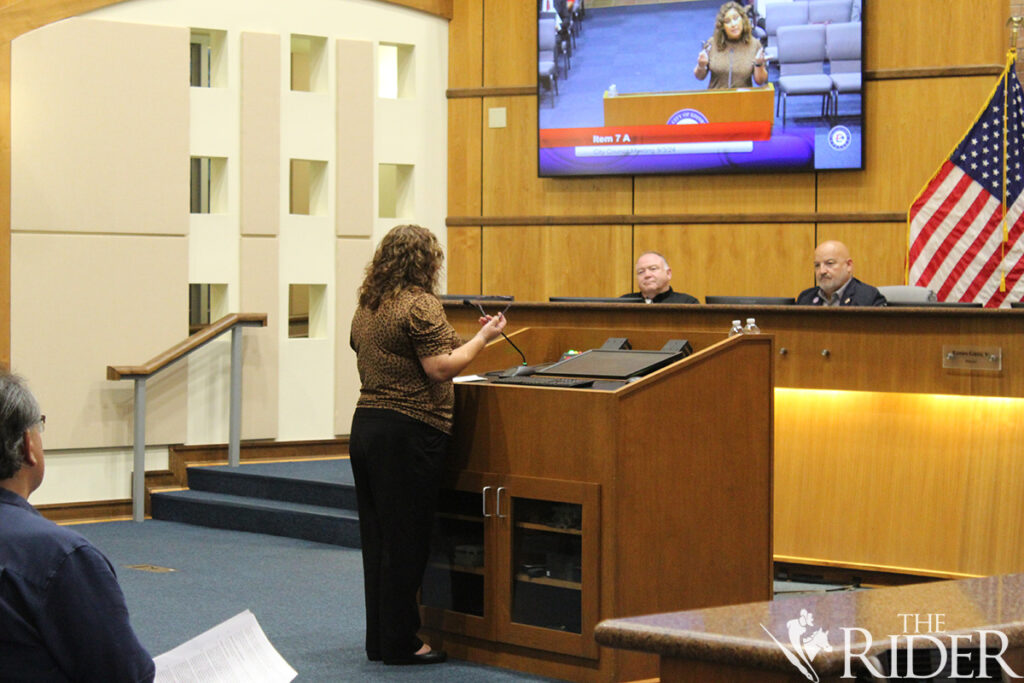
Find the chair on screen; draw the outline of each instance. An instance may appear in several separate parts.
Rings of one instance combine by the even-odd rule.
[[[765,21],[765,28],[767,35],[767,44],[765,50],[765,56],[770,60],[774,61],[778,58],[777,35],[778,29],[784,26],[801,25],[808,23],[808,7],[807,0],[796,0],[792,1],[769,2],[764,5],[763,14]]]
[[[538,23],[538,89],[545,88],[552,91],[552,107],[558,92],[558,72],[556,60],[556,48],[557,36],[554,19],[541,19]],[[538,96],[542,95],[538,91]]]
[[[821,116],[826,117],[829,113],[833,83],[831,78],[825,71],[826,48],[825,43],[825,26],[808,24],[800,26],[786,26],[780,27],[777,34],[778,42],[778,60],[780,76],[776,84],[778,95],[776,107],[776,117],[781,105],[783,122],[785,122],[787,101],[790,96],[818,95],[822,97]]]
[[[830,68],[830,77],[832,81],[831,106],[833,116],[838,116],[839,93],[860,93],[862,88],[861,62],[861,22],[845,22],[845,23],[827,24],[826,29],[826,42]]]
[[[809,23],[842,23],[851,21],[852,0],[809,0],[808,5],[808,19]]]
[[[890,304],[927,304],[937,302],[937,297],[935,292],[928,288],[920,286],[904,285],[893,285],[889,286],[879,286],[878,290],[886,299]]]

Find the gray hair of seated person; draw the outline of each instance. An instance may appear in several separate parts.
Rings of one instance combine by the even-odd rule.
[[[23,444],[25,432],[41,420],[41,413],[37,400],[27,388],[22,378],[5,371],[0,371],[0,440],[2,444],[0,451],[0,480],[11,478],[19,471],[24,461]]]

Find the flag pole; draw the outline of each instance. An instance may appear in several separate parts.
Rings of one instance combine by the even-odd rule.
[[[1006,203],[1007,183],[1007,155],[1008,139],[1007,130],[1009,90],[1008,81],[1010,70],[1016,67],[1016,50],[1019,33],[1024,23],[1024,16],[1011,16],[1006,23],[1011,29],[1010,42],[1007,53],[1006,66],[1003,73],[1002,146],[1002,217],[1003,238],[1001,245],[1000,274],[1000,292],[1006,292],[1006,268],[1005,259],[1009,236],[1008,227],[1006,219],[1007,209]]]

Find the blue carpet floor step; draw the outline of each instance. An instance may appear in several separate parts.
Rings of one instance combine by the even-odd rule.
[[[348,459],[321,460],[242,464],[238,467],[210,466],[188,468],[189,490],[154,492],[151,498],[152,518],[216,528],[263,533],[356,548],[360,547],[354,485]]]

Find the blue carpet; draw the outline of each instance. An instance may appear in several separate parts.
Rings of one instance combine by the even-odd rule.
[[[460,661],[429,667],[386,667],[366,660],[363,649],[364,616],[360,551],[276,536],[211,529],[149,519],[141,524],[127,521],[72,526],[104,551],[116,568],[139,639],[155,655],[168,650],[247,608],[252,610],[272,643],[299,674],[298,681],[444,681],[472,683],[551,680]],[[149,564],[176,569],[174,573],[153,573],[125,568],[132,564]]]

